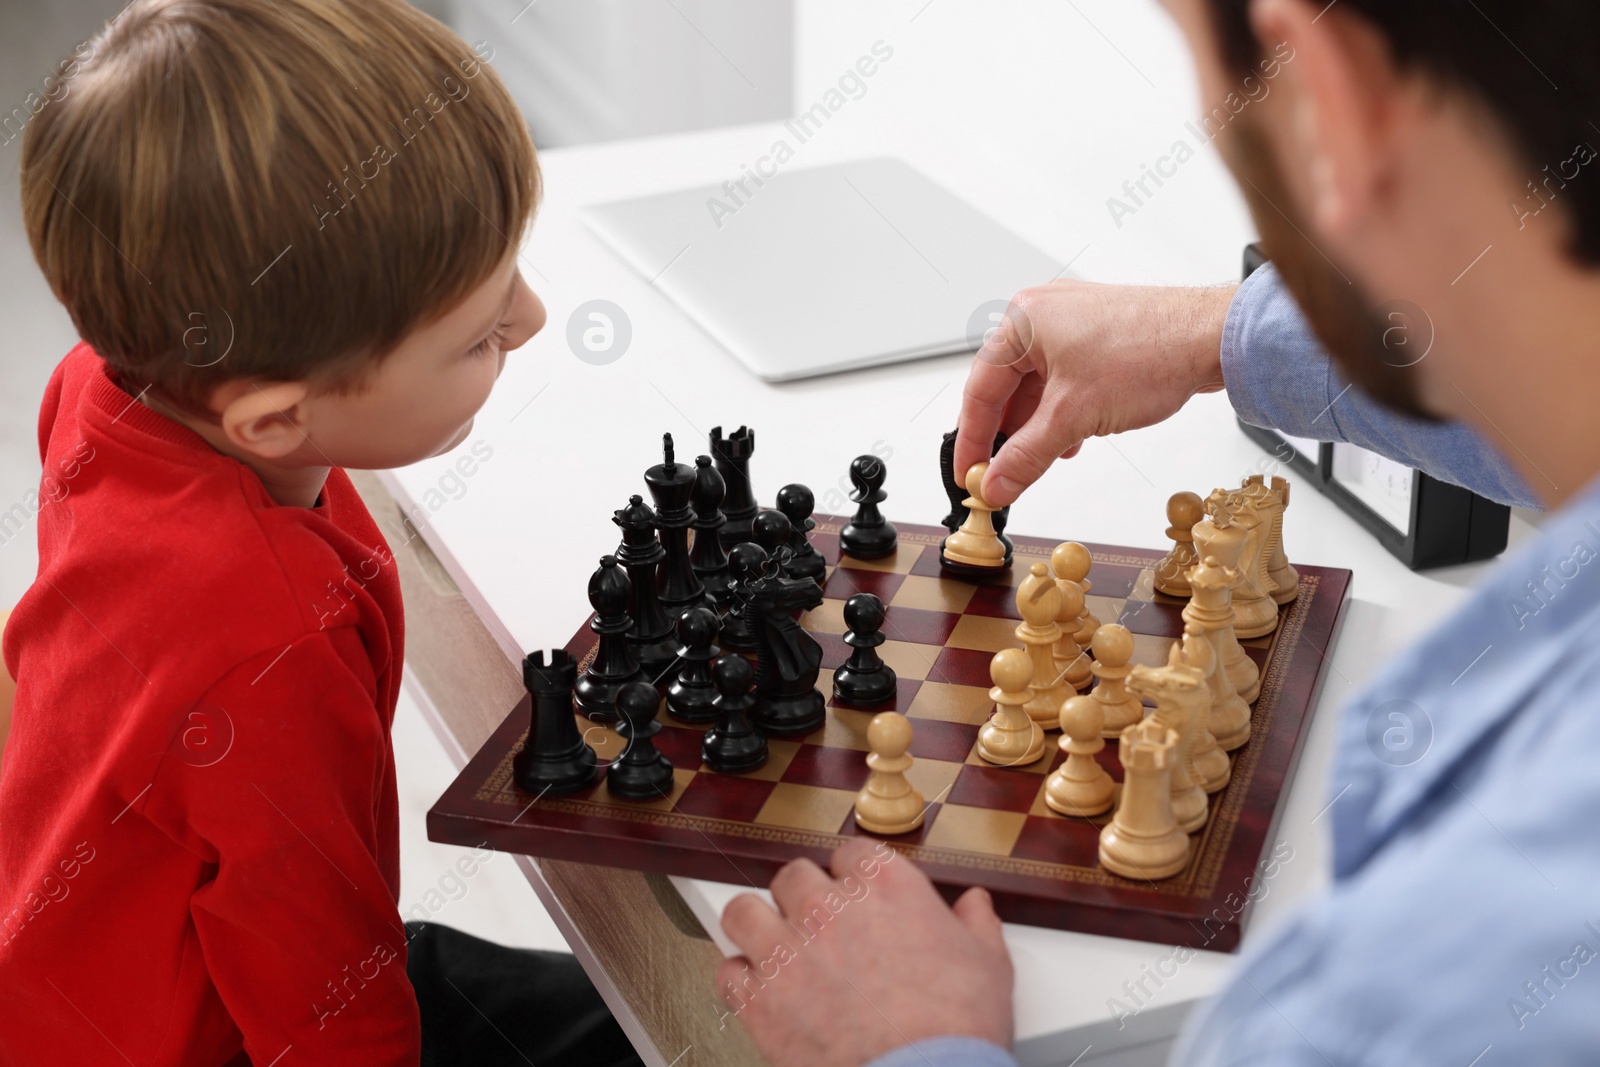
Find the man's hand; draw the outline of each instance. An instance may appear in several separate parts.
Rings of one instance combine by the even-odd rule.
[[[1057,459],[1074,456],[1084,440],[1148,426],[1172,416],[1193,394],[1223,389],[1220,356],[1222,325],[1237,285],[1208,288],[1114,286],[1067,280],[1019,292],[974,362],[964,393],[954,468],[958,482],[971,465],[988,459],[994,435],[1003,429],[1009,439],[992,461],[984,483],[984,497],[995,506],[1009,505]]]
[[[988,893],[974,887],[948,908],[920,869],[883,843],[863,839],[843,846],[832,856],[832,877],[810,860],[795,860],[780,870],[770,886],[778,911],[750,893],[731,900],[722,917],[723,929],[744,954],[724,961],[716,976],[716,989],[774,1067],[857,1067],[893,1049],[926,1038],[949,1035],[975,1036],[1008,1048],[1011,1043],[1013,970]]]

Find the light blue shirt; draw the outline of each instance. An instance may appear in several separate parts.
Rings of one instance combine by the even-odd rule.
[[[1342,712],[1327,811],[1333,833],[1334,883],[1263,942],[1250,945],[1224,989],[1192,1015],[1171,1060],[1186,1067],[1505,1067],[1600,1063],[1600,664],[1600,485],[1599,480],[1546,521],[1541,532],[1497,565],[1458,612],[1426,638],[1391,661]],[[1504,462],[1462,428],[1398,420],[1340,385],[1272,274],[1258,275],[1242,289],[1229,316],[1223,368],[1229,394],[1245,419],[1316,437],[1325,421],[1340,435],[1503,501],[1532,502],[1526,488]],[[879,1059],[872,1067],[1009,1065],[992,1045],[982,1053],[942,1049],[932,1041]]]

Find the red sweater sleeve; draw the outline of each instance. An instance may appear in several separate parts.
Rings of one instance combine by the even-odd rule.
[[[342,628],[304,636],[286,648],[269,649],[225,675],[198,705],[147,792],[141,814],[169,837],[201,858],[214,873],[190,897],[193,930],[212,982],[243,1036],[245,1050],[257,1065],[415,1065],[421,1059],[418,1008],[406,971],[405,933],[393,893],[378,864],[380,830],[375,804],[390,742],[374,706],[375,694],[365,652],[354,628]]]

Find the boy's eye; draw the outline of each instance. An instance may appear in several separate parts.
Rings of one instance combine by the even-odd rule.
[[[504,341],[510,323],[502,321],[498,324],[493,332],[469,350],[467,354],[468,358],[472,358],[489,354],[491,352],[497,352]]]

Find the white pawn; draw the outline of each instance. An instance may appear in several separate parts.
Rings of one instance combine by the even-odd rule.
[[[1071,694],[1063,684],[1052,652],[1061,632],[1056,620],[1060,607],[1060,593],[1043,562],[1032,564],[1030,574],[1017,586],[1016,605],[1023,622],[1016,629],[1015,634],[1030,654],[1033,666],[1031,684],[1032,696],[1026,706],[1031,719],[1047,731],[1058,728],[1061,703]]]
[[[865,759],[872,773],[858,794],[855,806],[855,819],[860,828],[876,834],[895,835],[910,832],[922,825],[926,805],[923,796],[907,781],[906,772],[915,762],[907,753],[913,735],[912,726],[905,716],[896,712],[884,712],[875,716],[869,725],[867,739],[871,751]]]
[[[977,752],[987,762],[1003,766],[1020,766],[1032,763],[1042,756],[1045,746],[1043,729],[1029,715],[1025,707],[1031,696],[1029,683],[1032,673],[1032,664],[1027,653],[1020,649],[1006,649],[993,656],[990,671],[994,686],[988,694],[996,707],[993,715],[980,731]]]
[[[981,494],[982,482],[990,464],[983,462],[974,465],[967,470],[964,483],[970,495],[962,504],[968,509],[968,516],[959,529],[945,538],[942,557],[951,562],[968,566],[990,569],[999,569],[1005,567],[1005,548],[993,526],[992,513],[997,509],[984,500]]]
[[[1057,577],[1055,581],[1060,598],[1061,606],[1057,614],[1057,621],[1062,633],[1055,642],[1054,658],[1057,671],[1062,674],[1064,684],[1079,692],[1086,689],[1095,681],[1089,656],[1078,646],[1075,635],[1084,624],[1085,602],[1082,588],[1074,581]]]
[[[1064,815],[1088,817],[1102,813],[1111,808],[1117,791],[1114,781],[1094,757],[1106,745],[1101,735],[1104,720],[1100,704],[1091,697],[1075,696],[1064,702],[1059,721],[1063,732],[1060,747],[1067,755],[1066,761],[1050,775],[1046,785],[1045,800],[1048,807]]]
[[[1091,645],[1095,658],[1091,670],[1100,683],[1089,694],[1101,704],[1104,723],[1102,735],[1107,738],[1118,737],[1126,727],[1144,718],[1145,709],[1141,701],[1127,691],[1126,680],[1131,670],[1128,665],[1134,649],[1133,635],[1125,626],[1113,623],[1098,626]]]
[[[1083,545],[1075,542],[1065,542],[1054,548],[1051,557],[1051,568],[1056,577],[1076,582],[1086,597],[1092,592],[1092,582],[1087,578],[1092,562],[1090,554]],[[1086,607],[1082,624],[1074,635],[1080,649],[1086,650],[1090,647],[1095,630],[1099,627],[1100,621]]]

